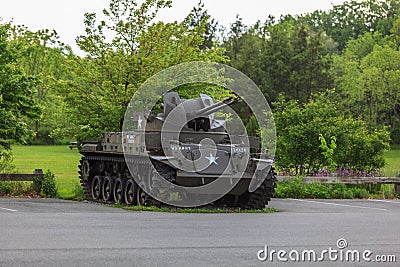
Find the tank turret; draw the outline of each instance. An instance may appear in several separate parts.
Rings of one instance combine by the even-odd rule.
[[[215,103],[211,97],[205,94],[201,94],[199,99],[194,99],[182,100],[176,92],[169,92],[164,95],[163,103],[164,111],[156,116],[150,115],[148,122],[155,125],[148,125],[147,128],[153,130],[160,129],[166,121],[174,125],[184,124],[184,130],[204,131],[206,132],[211,130],[215,132],[224,131],[223,127],[225,124],[225,120],[216,119],[215,113],[237,102],[238,100],[232,97],[228,97],[221,101]]]

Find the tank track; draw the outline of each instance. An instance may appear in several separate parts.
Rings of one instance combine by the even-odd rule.
[[[262,209],[266,207],[266,206],[273,196],[275,192],[276,184],[277,180],[276,175],[272,167],[266,178],[260,186],[253,192],[248,192],[243,195],[239,197],[238,203],[240,208],[245,209],[252,209],[250,210],[258,209]]]
[[[129,205],[148,206],[152,205],[157,206],[166,206],[147,195],[142,189],[143,185],[137,185],[126,166],[125,159],[120,157],[94,156],[85,156],[80,159],[79,169],[80,181],[87,201],[109,204],[119,203],[125,205]],[[212,204],[213,207],[227,206],[231,208],[252,209],[263,209],[268,203],[275,192],[276,184],[276,174],[272,167],[263,183],[253,192],[247,192],[240,196],[236,197],[228,195]],[[158,172],[169,181],[174,182],[175,178],[174,173],[163,165],[156,163],[154,165]],[[150,164],[145,160],[138,158],[132,158],[129,163],[134,163],[137,168],[143,171],[144,170],[150,169]]]

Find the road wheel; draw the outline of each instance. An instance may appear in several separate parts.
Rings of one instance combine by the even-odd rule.
[[[145,204],[147,200],[148,196],[146,192],[139,186],[137,186],[136,201],[136,205],[139,206],[145,206]]]
[[[125,185],[124,196],[125,203],[128,205],[136,205],[137,201],[137,199],[136,195],[138,192],[137,187],[138,187],[136,183],[133,179],[129,179],[126,183]]]
[[[101,197],[101,190],[102,180],[100,176],[95,176],[93,179],[92,183],[91,190],[92,199],[95,200],[99,200]]]
[[[113,188],[113,194],[115,203],[119,203],[122,204],[124,200],[124,182],[121,178],[117,178],[114,183]]]
[[[107,176],[108,177],[104,177],[102,185],[102,194],[104,201],[106,201],[108,202],[113,200],[112,180],[112,178]]]

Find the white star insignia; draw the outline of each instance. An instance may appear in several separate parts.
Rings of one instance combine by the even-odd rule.
[[[139,115],[138,122],[137,120],[138,124],[138,129],[141,129],[142,127],[142,121],[143,121]]]
[[[209,162],[210,165],[214,163],[214,164],[218,165],[218,163],[216,162],[219,157],[217,157],[213,156],[210,152],[210,155],[208,157],[204,157],[206,158],[210,161]]]

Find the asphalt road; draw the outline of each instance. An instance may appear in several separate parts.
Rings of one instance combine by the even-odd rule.
[[[281,211],[269,214],[185,214],[127,211],[93,204],[68,201],[35,199],[0,199],[0,266],[300,266],[398,266],[400,261],[400,201],[394,200],[383,201],[367,200],[315,200],[273,199],[270,205]],[[378,263],[376,256],[384,256],[388,261],[392,254],[396,257],[397,263]],[[344,256],[348,250],[359,252],[360,260],[350,257],[349,263]],[[309,261],[307,251],[314,250],[318,262]],[[340,239],[345,239],[348,246],[339,248],[336,242]],[[266,261],[260,261],[265,255],[265,246],[269,247]],[[304,252],[304,262],[296,262],[296,251],[301,261]],[[277,252],[270,254],[272,250],[282,250],[280,260]],[[362,255],[366,251],[372,251],[367,255],[363,260]],[[332,254],[322,252],[330,249]]]

